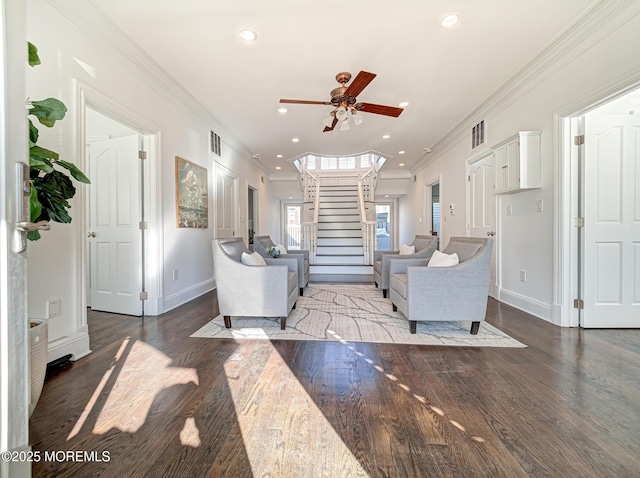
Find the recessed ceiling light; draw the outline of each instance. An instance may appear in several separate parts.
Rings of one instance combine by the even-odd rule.
[[[287,198],[292,199],[294,198],[291,196]]]
[[[458,15],[454,13],[450,13],[443,17],[440,23],[442,27],[448,28],[452,27],[457,23],[459,19]]]
[[[240,31],[240,36],[243,40],[248,41],[254,41],[258,38],[257,37],[256,33],[251,30],[247,29],[244,29]]]
[[[281,170],[282,168],[280,166],[276,166],[275,170],[276,169],[277,170]]]
[[[406,151],[402,150],[397,153],[401,155],[405,154],[405,152]]]
[[[278,107],[278,112],[283,114],[287,112],[288,111],[287,108],[281,107],[279,109]]]
[[[386,134],[381,137],[384,139],[389,139],[390,137],[390,135]]]
[[[388,195],[383,196],[386,198],[387,198],[390,196]]]
[[[405,166],[405,163],[399,163],[400,168],[401,167]]]
[[[290,140],[295,143],[299,142],[299,138],[295,137]]]
[[[404,101],[400,103],[399,104],[400,107],[405,107],[409,105],[409,102],[405,101]]]
[[[281,154],[277,154],[276,156],[277,158],[281,158],[284,156]]]

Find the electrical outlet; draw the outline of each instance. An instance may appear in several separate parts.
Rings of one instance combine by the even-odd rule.
[[[543,201],[544,200],[541,199],[537,200],[537,212],[543,212]]]
[[[174,281],[178,280],[179,274],[177,269],[175,270],[173,270],[173,279]]]
[[[526,270],[520,270],[520,281],[525,282],[526,282]]]
[[[511,216],[512,214],[512,205],[507,205],[506,212],[507,210],[507,216]]]

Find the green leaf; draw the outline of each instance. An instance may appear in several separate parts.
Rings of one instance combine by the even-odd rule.
[[[54,171],[43,176],[32,179],[32,184],[37,191],[38,196],[38,200],[42,205],[42,211],[39,220],[50,220],[63,223],[71,223],[71,218],[67,211],[71,207],[67,200],[73,197],[76,191],[69,177],[65,174],[59,171]]]
[[[32,241],[36,241],[40,239],[41,237],[39,231],[31,231],[27,233],[27,239]]]
[[[59,100],[54,98],[49,98],[39,101],[31,101],[31,109],[29,110],[29,114],[36,116],[40,123],[48,127],[52,127],[55,123],[55,121],[63,119],[67,110],[66,106]]]
[[[39,132],[38,130],[30,119],[29,120],[29,145],[30,147],[34,146],[37,142],[39,137]]]
[[[55,163],[67,169],[68,169],[73,177],[80,182],[87,184],[90,184],[90,180],[86,176],[75,164],[63,160],[59,160]]]
[[[32,43],[28,42],[28,61],[29,65],[33,67],[34,66],[39,65],[42,63],[41,62],[38,55],[38,50]]]
[[[68,176],[61,172],[54,170],[54,171],[45,175],[41,180],[41,187],[51,194],[59,195],[66,200],[74,197],[76,190]]]
[[[59,159],[59,154],[55,152],[36,145],[30,148],[30,156],[35,158],[48,160],[51,161],[55,161]]]
[[[37,222],[40,220],[40,216],[42,212],[42,204],[39,202],[36,188],[32,186],[30,192],[30,214],[31,222]]]
[[[29,163],[31,170],[35,169],[47,173],[51,172],[54,170],[50,163],[50,162],[38,158],[30,157],[30,161]]]

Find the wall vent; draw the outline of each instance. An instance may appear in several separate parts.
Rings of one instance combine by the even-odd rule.
[[[471,149],[474,149],[481,145],[485,144],[485,122],[486,121],[482,120],[472,128]]]
[[[221,156],[221,145],[220,138],[217,134],[212,131],[210,132],[211,140],[211,152],[219,156]]]

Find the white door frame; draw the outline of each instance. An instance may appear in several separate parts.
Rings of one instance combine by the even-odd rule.
[[[253,192],[253,224],[254,238],[259,228],[260,220],[260,206],[259,195],[260,189],[256,186],[252,184],[247,180],[245,186],[245,190],[246,194],[250,188]],[[245,233],[248,234],[249,205],[249,202],[247,198],[246,210],[245,213],[246,221],[246,225],[245,230],[243,233],[243,238]],[[245,243],[248,245],[249,239],[248,237],[245,239]]]
[[[433,206],[432,195],[432,187],[437,184],[439,185],[440,209],[440,234],[438,237],[438,249],[442,250],[443,246],[442,241],[444,226],[444,212],[442,198],[443,193],[442,184],[442,173],[436,177],[424,182],[423,193],[424,191],[423,204],[423,234],[430,235],[433,229],[432,218],[432,210]]]
[[[15,252],[14,247],[16,215],[16,197],[20,189],[17,183],[16,162],[28,163],[26,138],[25,83],[26,2],[19,0],[0,0],[0,115],[2,128],[0,132],[0,183],[3,193],[0,203],[0,409],[0,451],[30,451],[28,415],[30,393],[27,320],[27,258],[25,254]],[[31,464],[27,460],[19,461],[0,460],[0,478],[19,476],[27,478],[31,476]]]
[[[81,156],[78,161],[78,165],[83,171],[88,163],[85,146],[86,140],[86,108],[89,107],[134,130],[144,137],[143,147],[147,153],[147,159],[143,161],[144,185],[144,218],[147,223],[143,261],[145,265],[144,278],[145,289],[149,296],[144,305],[145,315],[159,315],[164,312],[163,289],[164,262],[162,254],[163,248],[163,231],[161,185],[162,174],[161,159],[161,137],[160,128],[142,118],[123,106],[81,82],[75,81],[77,113],[77,149]],[[82,290],[77,306],[77,316],[82,323],[77,324],[78,329],[87,330],[86,297],[86,259],[87,251],[85,234],[86,230],[86,220],[82,214],[79,218],[78,236],[77,241],[79,245],[77,274],[81,279]],[[86,188],[79,188],[77,194],[79,209],[86,210],[87,198]]]
[[[501,224],[499,211],[502,197],[501,195],[495,195],[494,210],[494,215],[495,221],[494,228],[495,232],[494,241],[495,277],[495,283],[490,286],[494,288],[492,296],[499,300],[501,288]],[[494,154],[492,150],[488,149],[468,159],[465,166],[465,173],[467,177],[466,186],[466,235],[469,236],[470,234],[469,224],[471,223],[471,189],[470,180],[471,168],[473,164]]]
[[[573,302],[578,293],[580,277],[578,275],[578,233],[575,224],[579,205],[578,190],[579,179],[578,172],[578,158],[580,146],[574,145],[574,136],[584,132],[584,126],[579,120],[584,114],[640,87],[640,72],[614,84],[609,84],[592,94],[590,98],[579,100],[566,106],[554,115],[553,160],[554,196],[558,199],[553,202],[554,211],[553,238],[553,299],[552,322],[557,325],[568,327],[579,327],[579,311],[573,307]]]

